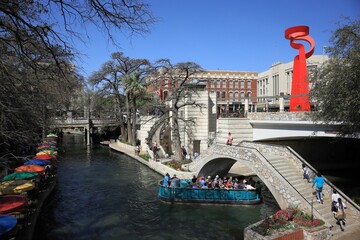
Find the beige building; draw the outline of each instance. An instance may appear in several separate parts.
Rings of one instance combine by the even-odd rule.
[[[257,85],[257,97],[258,99],[257,110],[267,109],[272,107],[276,109],[276,105],[278,107],[279,101],[279,96],[283,94],[286,100],[286,95],[291,95],[291,90],[293,67],[293,61],[286,63],[277,62],[272,65],[269,70],[258,74]],[[323,64],[328,58],[327,56],[323,55],[314,55],[307,59],[307,68],[309,73],[317,68]],[[312,85],[310,77],[309,78],[309,89],[311,89]],[[289,101],[285,102],[285,106],[289,103],[287,102]]]

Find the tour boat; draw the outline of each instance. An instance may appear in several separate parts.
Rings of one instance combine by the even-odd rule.
[[[26,207],[28,203],[28,200],[26,196],[22,195],[3,195],[5,196],[0,196],[0,214],[10,214],[16,212],[22,212],[26,211]]]
[[[162,200],[168,202],[196,203],[219,204],[251,205],[261,203],[260,197],[257,191],[253,190],[221,189],[189,188],[185,187],[190,180],[180,180],[180,187],[175,188],[167,187],[163,186],[163,181],[160,181],[158,188],[158,197]]]

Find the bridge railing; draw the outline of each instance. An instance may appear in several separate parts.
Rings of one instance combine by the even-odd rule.
[[[309,210],[315,211],[317,216],[323,216],[317,210],[312,207],[312,203],[309,202],[297,189],[293,187],[286,177],[282,175],[272,163],[263,155],[261,151],[260,152],[256,146],[250,146],[242,145],[242,143],[245,143],[257,145],[259,144],[253,142],[247,141],[243,141],[238,144],[234,147],[238,147],[250,149],[254,151],[262,157],[272,168],[274,170],[280,175],[285,182],[287,182],[288,186],[292,186],[290,187],[299,195],[303,202],[307,203],[310,208]],[[273,146],[277,146],[279,145],[275,145]]]
[[[360,207],[350,198],[338,188],[333,184],[325,177],[323,176],[324,179],[326,184],[329,186],[329,191],[327,192],[331,197],[331,189],[335,189],[342,198],[343,199],[345,199],[347,203],[347,207],[349,208],[350,206],[354,208],[358,211],[358,214],[360,214]],[[316,174],[318,171],[310,164],[304,159],[296,152],[290,147],[286,145],[286,149],[292,153],[296,158],[309,168],[312,172]]]
[[[301,169],[302,171],[302,166],[303,164],[308,167],[311,172],[315,175],[319,172],[309,163],[304,159],[295,151],[290,147],[289,146],[285,146],[273,144],[269,144],[267,143],[266,145],[270,146],[272,150],[265,150],[265,152],[267,151],[271,151],[277,155],[286,156],[292,159],[297,166],[298,166],[299,170]],[[347,201],[348,208],[352,207],[357,210],[359,216],[360,214],[360,207],[353,201],[344,193],[327,179],[325,176],[324,179],[326,184],[323,190],[330,197],[332,193],[332,189],[338,190],[337,191],[341,197]],[[243,141],[238,144],[239,146],[243,146],[242,143],[247,144],[254,145],[258,145],[255,149],[262,147],[260,146],[264,146],[267,147],[263,144],[256,143],[249,141]],[[274,152],[274,148],[276,148],[275,150]],[[268,162],[271,164],[269,161]]]

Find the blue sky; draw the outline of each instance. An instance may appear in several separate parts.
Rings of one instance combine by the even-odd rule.
[[[310,34],[315,40],[315,54],[323,54],[323,46],[329,46],[330,33],[338,27],[338,23],[344,17],[355,19],[360,16],[360,0],[304,0],[300,1],[282,0],[182,0],[153,0],[148,1],[155,16],[159,19],[151,28],[151,32],[143,36],[134,36],[130,37],[123,34],[117,34],[116,37],[121,44],[121,48],[114,47],[102,33],[92,28],[90,38],[86,44],[76,42],[75,46],[83,55],[78,67],[83,69],[80,73],[87,77],[94,71],[98,70],[103,63],[109,60],[111,53],[119,51],[131,58],[146,58],[153,62],[161,58],[169,58],[173,63],[191,61],[198,63],[205,70],[221,70],[252,71],[261,72],[266,70],[276,61],[290,62],[296,54],[296,50],[291,48],[288,40],[284,38],[284,31],[291,26],[306,25],[310,27]]]

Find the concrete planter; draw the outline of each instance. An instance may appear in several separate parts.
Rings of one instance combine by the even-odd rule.
[[[256,223],[245,228],[244,233],[244,240],[304,240],[302,239],[311,240],[327,240],[331,239],[331,235],[330,229],[323,226],[312,228],[304,228],[300,227],[295,229],[289,230],[282,232],[277,232],[272,234],[268,236],[264,236],[252,230],[252,228],[257,226],[261,224],[263,221],[261,221]]]

